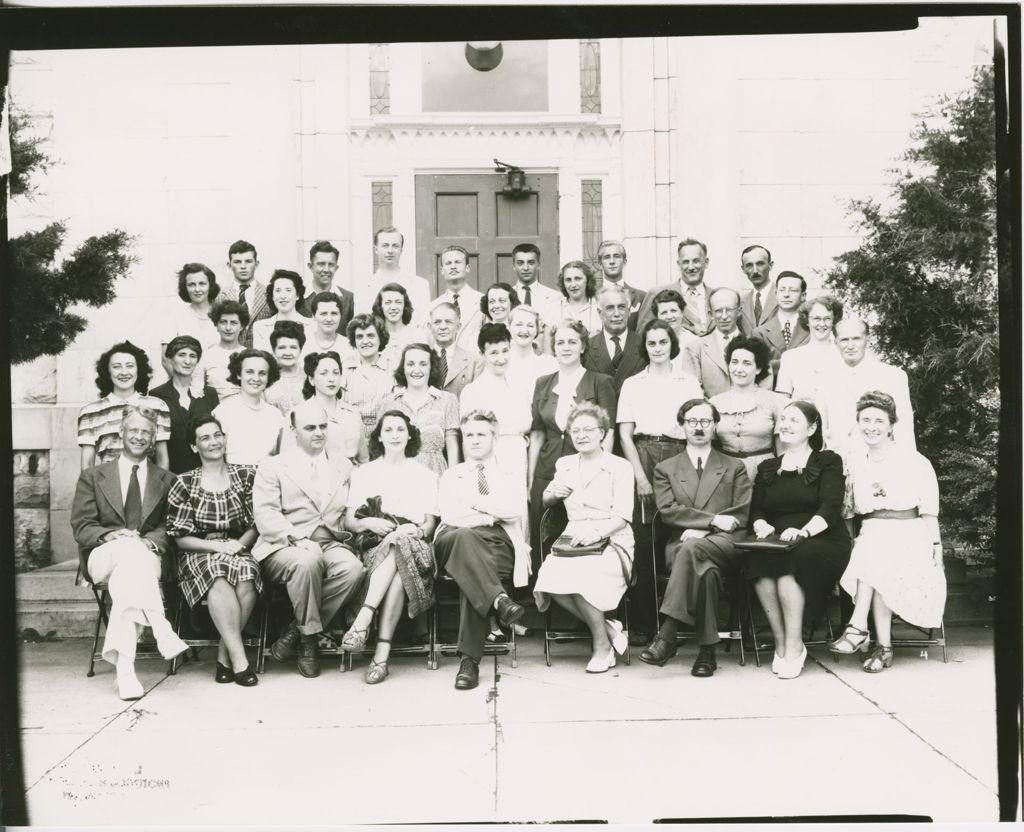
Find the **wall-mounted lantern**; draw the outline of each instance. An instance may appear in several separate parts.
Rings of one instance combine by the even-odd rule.
[[[479,41],[475,42],[466,42],[465,55],[467,61],[472,68],[481,72],[487,72],[495,68],[501,63],[503,56],[503,49],[501,41]]]
[[[496,166],[495,171],[504,175],[505,181],[502,191],[506,196],[517,197],[530,193],[526,186],[526,174],[521,168],[507,163],[501,162],[495,158],[494,162]]]

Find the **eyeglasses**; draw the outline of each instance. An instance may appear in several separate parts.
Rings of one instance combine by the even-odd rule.
[[[833,320],[832,316],[831,315],[827,316],[810,316],[808,320],[812,323],[827,323],[831,324]]]
[[[601,432],[600,427],[585,427],[583,428],[573,428],[568,431],[571,436],[578,436],[588,434],[592,434]]]
[[[688,418],[683,420],[684,424],[692,428],[700,427],[705,428],[709,427],[713,423],[713,419],[705,418],[698,419],[694,418]]]

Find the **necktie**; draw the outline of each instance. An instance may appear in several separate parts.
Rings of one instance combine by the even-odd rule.
[[[142,523],[142,507],[141,490],[138,475],[138,465],[133,465],[124,505],[126,528],[135,530],[139,529]]]
[[[789,346],[792,334],[791,329],[791,325],[788,321],[784,323],[783,331],[783,335],[784,341],[786,346]]]
[[[477,471],[477,481],[479,493],[482,495],[489,495],[489,487],[484,472],[484,466],[481,462],[476,465]]]
[[[245,296],[245,294],[248,288],[248,285],[244,285],[240,287],[239,294],[239,303],[248,308]]]
[[[442,347],[439,350],[439,365],[442,380],[447,380],[448,368],[448,364],[446,352],[446,348]]]
[[[697,465],[696,469],[698,480],[702,478],[703,468],[702,457],[699,456],[697,460]]]
[[[462,313],[461,307],[459,301],[459,296],[457,292],[452,295],[452,300],[454,305],[459,312],[460,318]]]
[[[532,291],[530,286],[525,286],[524,289],[525,300],[525,304],[532,307]]]
[[[623,352],[621,344],[621,336],[617,335],[613,335],[612,340],[614,344],[614,353],[612,357],[612,363],[613,369],[617,369],[621,361]]]
[[[759,292],[755,292],[754,311],[754,317],[755,325],[759,324],[763,309]]]

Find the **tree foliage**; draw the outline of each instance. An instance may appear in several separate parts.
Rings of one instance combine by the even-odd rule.
[[[911,134],[911,145],[901,158],[890,203],[885,207],[872,200],[854,201],[848,206],[865,238],[859,247],[838,257],[824,284],[873,322],[872,332],[882,358],[908,371],[919,449],[936,467],[941,493],[941,520],[948,539],[974,550],[974,557],[990,558],[995,531],[995,497],[999,404],[999,351],[997,289],[995,133],[994,82],[991,68],[977,69],[970,89],[940,100]]]
[[[11,163],[12,169],[9,178],[10,193],[12,197],[26,196],[30,197],[37,191],[31,177],[36,174],[44,174],[54,163],[54,159],[45,151],[45,138],[31,133],[31,119],[28,114],[17,108],[12,100],[9,110],[10,126]]]

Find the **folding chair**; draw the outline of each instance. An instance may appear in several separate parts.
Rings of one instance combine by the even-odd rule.
[[[439,574],[435,583],[435,590],[437,599],[432,618],[433,630],[430,639],[433,649],[429,663],[431,670],[438,669],[438,654],[449,656],[456,655],[458,648],[457,642],[445,641],[441,635],[441,619],[442,603],[459,607],[460,595],[456,581],[446,574]],[[509,642],[501,643],[484,642],[484,656],[511,655],[511,665],[513,669],[518,667],[517,649],[515,627],[510,628]],[[502,581],[503,588],[511,597],[512,591],[511,578]]]
[[[551,546],[567,525],[568,521],[563,504],[559,503],[545,510],[543,514],[537,531],[542,563],[549,554]],[[545,613],[544,651],[546,666],[551,666],[550,644],[555,641],[576,640],[588,640],[592,638],[589,630],[574,629],[568,630],[552,630],[552,616],[554,604],[551,604]],[[630,651],[628,646],[629,624],[629,603],[628,590],[624,594],[616,611],[620,616],[623,626],[623,632],[627,639],[627,647],[624,655],[627,666],[631,663]]]
[[[922,628],[905,621],[894,613],[892,623],[894,627],[898,622],[921,633],[922,637],[896,638],[891,639],[892,647],[925,648],[923,655],[927,659],[927,648],[931,646],[942,646],[943,663],[948,663],[946,640],[946,634],[944,624],[944,619],[940,621],[938,638],[934,636],[935,628]]]
[[[286,607],[288,611],[286,618],[290,619],[292,612],[291,601],[285,585],[267,582],[264,578],[264,595],[257,604],[262,607],[259,616],[259,629],[254,644],[257,648],[255,670],[259,674],[265,673],[266,657],[271,655],[273,641],[270,637],[272,612],[274,607]],[[346,658],[340,647],[340,633],[326,631],[321,634],[318,647],[320,656],[337,656]],[[349,656],[346,670],[351,668],[351,660]]]
[[[392,646],[389,654],[389,658],[396,656],[426,656],[428,669],[436,669],[435,643],[437,602],[426,612],[428,638],[426,644],[418,645]],[[363,656],[372,656],[375,651],[371,644],[374,639],[368,639],[365,647],[361,651],[340,651],[340,638],[336,652],[343,656],[341,669],[345,671],[352,670],[354,653],[358,652]],[[379,611],[375,611],[370,625],[375,636]]]
[[[190,652],[192,661],[198,661],[198,649],[205,647],[219,647],[221,640],[211,620],[209,624],[212,634],[208,631],[205,638],[194,632],[188,633],[183,627],[186,616],[190,609],[179,587],[175,585],[177,600],[173,622],[174,632],[191,648]],[[259,634],[246,636],[243,629],[242,645],[247,648],[257,648],[261,646]],[[170,662],[169,675],[175,675],[179,665],[187,661],[186,654],[182,654]],[[205,597],[201,602],[200,606],[208,611],[208,604]],[[257,607],[266,603],[261,599],[257,599]],[[254,608],[253,616],[258,615]],[[261,657],[257,656],[257,664]]]

